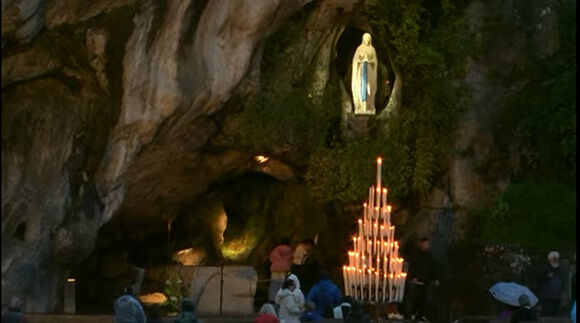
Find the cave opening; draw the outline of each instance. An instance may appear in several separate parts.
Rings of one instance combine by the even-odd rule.
[[[169,227],[161,214],[156,228],[142,226],[138,223],[124,221],[120,213],[100,228],[94,251],[71,274],[76,278],[77,294],[77,309],[79,313],[97,313],[110,311],[114,300],[118,297],[126,286],[133,285],[140,295],[147,295],[158,300],[163,298],[157,293],[164,293],[167,267],[181,266],[232,264],[253,266],[260,275],[266,275],[262,268],[273,245],[284,235],[295,237],[299,240],[315,234],[315,228],[304,229],[304,219],[296,219],[297,214],[308,214],[314,205],[301,183],[280,181],[265,173],[252,171],[228,176],[216,182],[201,196],[194,201],[186,203]]]

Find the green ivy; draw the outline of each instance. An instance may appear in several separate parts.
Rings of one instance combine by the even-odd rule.
[[[576,229],[576,190],[560,184],[554,183],[550,184],[535,182],[527,182],[511,185],[495,202],[484,222],[482,233],[484,241],[495,243],[517,243],[528,247],[541,249],[558,248],[569,250],[575,246]]]
[[[288,91],[277,96],[265,94],[257,94],[248,99],[241,116],[240,131],[240,137],[243,145],[248,146],[257,151],[271,152],[277,150],[283,150],[293,147],[301,147],[302,152],[308,153],[323,145],[329,130],[332,118],[330,114],[319,106],[315,105],[312,95],[303,89]]]
[[[389,199],[396,201],[403,199],[413,192],[427,192],[434,186],[444,169],[446,160],[452,152],[454,134],[459,117],[468,105],[466,88],[459,81],[465,74],[467,57],[478,48],[471,39],[459,8],[447,1],[443,1],[436,16],[433,8],[425,8],[420,1],[395,0],[390,2],[381,1],[367,11],[374,33],[373,41],[377,48],[387,48],[403,79],[403,92],[402,107],[386,121],[380,121],[379,130],[375,135],[362,139],[341,139],[319,150],[311,157],[306,178],[313,195],[324,201],[339,200],[346,202],[360,201],[365,197],[369,184],[373,183],[375,156],[384,156],[383,181],[390,188]]]
[[[573,187],[576,185],[576,25],[575,2],[563,2],[557,7],[559,46],[557,53],[548,57],[543,57],[532,52],[529,56],[530,63],[525,73],[526,84],[513,95],[506,108],[496,119],[499,142],[513,142],[519,146],[523,158],[522,169],[516,180],[530,180],[557,181]],[[503,78],[504,82],[511,80]]]

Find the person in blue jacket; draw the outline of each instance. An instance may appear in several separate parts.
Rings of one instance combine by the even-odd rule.
[[[575,323],[576,323],[576,300],[574,303],[570,314],[572,322]]]
[[[330,280],[327,272],[322,271],[318,283],[313,286],[308,293],[306,301],[311,301],[315,303],[317,313],[324,318],[333,318],[333,308],[341,303],[342,299],[342,295],[338,287]]]

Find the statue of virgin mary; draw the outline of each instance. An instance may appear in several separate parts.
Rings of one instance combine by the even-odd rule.
[[[377,76],[378,62],[375,49],[371,44],[371,36],[369,33],[365,33],[362,38],[362,44],[358,46],[353,57],[352,70],[352,82],[351,86],[354,104],[354,114],[375,114],[375,110],[374,101],[377,88]]]

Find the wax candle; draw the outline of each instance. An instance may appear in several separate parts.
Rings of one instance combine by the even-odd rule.
[[[383,288],[382,293],[383,291],[382,297],[382,301],[384,302],[386,301],[387,283],[387,275],[385,272],[383,278],[383,282],[382,286]]]
[[[402,301],[404,296],[405,284],[407,274],[406,273],[402,273],[401,275],[402,279],[401,290],[401,303]]]
[[[382,160],[379,156],[379,158],[377,158],[377,187],[381,188],[381,170]]]
[[[347,271],[346,266],[343,266],[343,272],[344,288],[345,293],[348,297],[348,286]]]
[[[378,292],[379,282],[379,275],[378,271],[375,271],[375,301],[378,302],[379,300]]]

